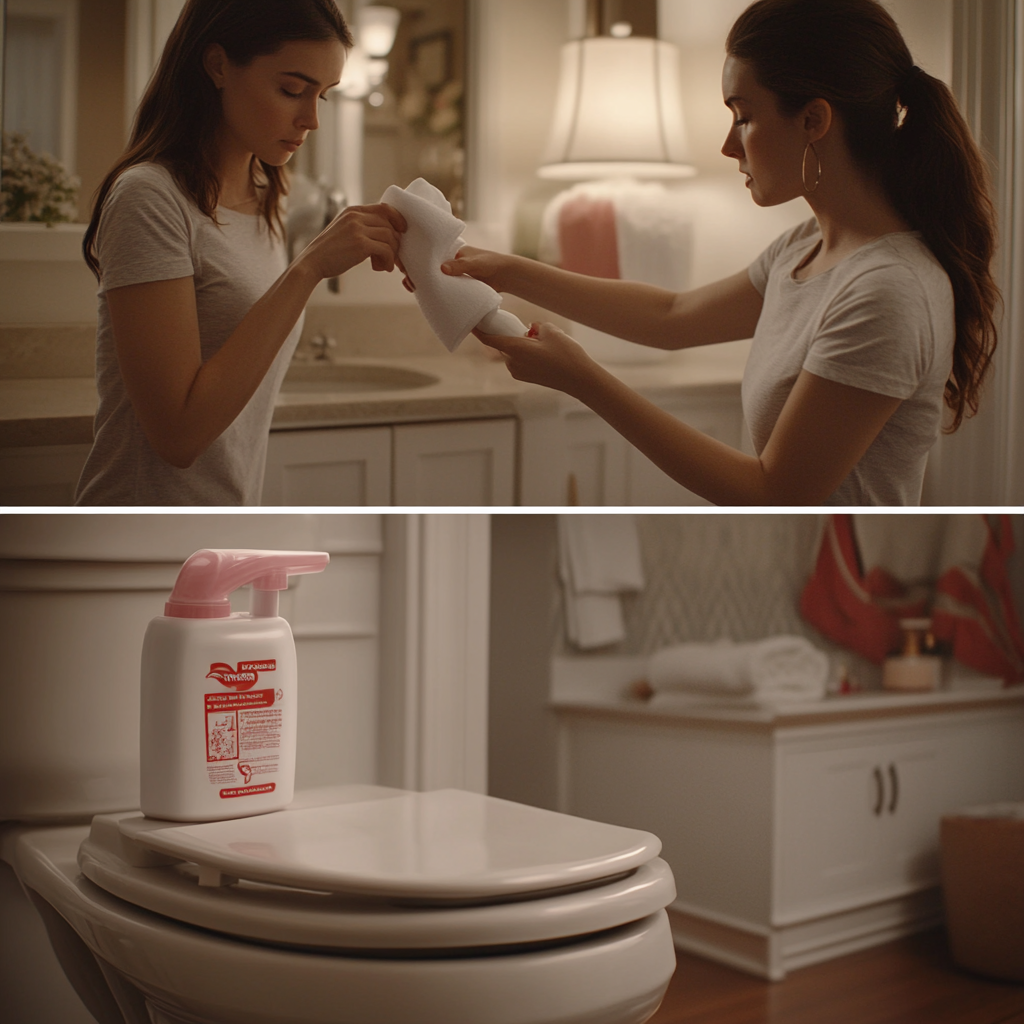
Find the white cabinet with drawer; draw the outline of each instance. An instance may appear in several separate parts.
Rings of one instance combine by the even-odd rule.
[[[466,506],[510,505],[514,503],[516,430],[514,418],[373,426],[271,432],[269,443],[262,504],[298,506],[349,505]]]
[[[307,506],[389,505],[391,489],[391,429],[387,427],[275,431],[270,434],[261,505]]]
[[[673,480],[601,418],[582,406],[534,420],[527,418],[522,422],[521,501],[527,505],[631,506],[691,506],[711,504]],[[738,387],[723,386],[685,395],[662,394],[654,400],[658,406],[686,424],[739,450],[750,451],[740,405]]]
[[[513,418],[428,424],[400,425],[394,428],[394,475],[393,504],[405,506],[490,506],[513,505],[515,500],[515,454],[516,432]]]
[[[782,854],[780,887],[776,907],[777,923],[831,913],[938,882],[937,824],[944,808],[943,759],[939,738],[932,729],[927,735],[897,740],[823,741],[824,748],[782,750],[780,776]]]
[[[76,487],[87,457],[91,449],[91,444],[66,444],[0,449],[0,505],[13,506],[60,506],[73,504]]]
[[[559,810],[653,832],[663,840],[663,854],[675,873],[678,897],[669,912],[677,945],[775,980],[791,969],[895,938],[940,921],[939,823],[943,814],[972,804],[1024,800],[1024,690],[997,693],[924,695],[910,699],[869,696],[802,705],[799,710],[749,711],[705,705],[688,712],[663,713],[620,706],[559,703]]]

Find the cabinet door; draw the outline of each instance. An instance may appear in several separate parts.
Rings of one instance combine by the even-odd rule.
[[[915,889],[937,883],[939,878],[939,824],[943,807],[943,769],[940,742],[900,744],[880,748],[877,766],[882,775],[883,811],[877,816],[879,823],[879,884],[887,887]]]
[[[745,431],[738,394],[731,392],[723,395],[695,396],[657,404],[676,418],[698,430],[737,449],[741,447]],[[628,448],[628,505],[691,506],[712,504],[676,482],[656,466],[631,444]]]
[[[0,505],[19,506],[35,505],[46,506],[72,505],[79,476],[91,448],[90,444],[76,444],[0,449]]]
[[[779,835],[781,870],[778,909],[788,916],[807,911],[869,887],[876,878],[878,849],[877,829],[879,812],[883,802],[874,749],[853,747],[845,749],[804,750],[785,754],[781,770],[781,818]]]
[[[780,776],[781,790],[779,912],[787,919],[823,913],[921,888],[937,881],[938,828],[942,770],[937,741],[923,738],[887,742],[882,738],[859,741],[839,740],[812,748],[784,752]]]
[[[603,420],[591,413],[573,413],[566,416],[565,436],[567,471],[566,491],[561,500],[568,505],[591,506],[617,506],[626,504],[627,449],[632,448],[622,436]]]
[[[270,432],[262,499],[262,505],[318,506],[390,505],[391,447],[391,429],[387,427],[345,428]]]
[[[477,506],[510,505],[514,503],[515,447],[515,419],[500,419],[443,423],[402,425],[394,427],[394,504],[410,506]]]

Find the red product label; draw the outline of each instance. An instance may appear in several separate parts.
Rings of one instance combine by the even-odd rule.
[[[273,792],[277,786],[274,782],[246,787],[236,787],[228,789],[221,789],[219,794],[221,798],[232,798]]]
[[[267,659],[260,661],[240,661],[236,669],[227,663],[211,663],[209,672],[206,677],[216,679],[227,688],[238,691],[249,690],[258,680],[260,672],[276,671],[276,659]]]
[[[204,702],[208,773],[209,784],[220,787],[227,783],[239,783],[219,789],[220,798],[227,798],[273,792],[276,787],[276,782],[264,781],[268,775],[272,777],[279,771],[283,711],[280,701],[282,692],[271,689],[263,689],[244,692],[220,692],[204,694]]]

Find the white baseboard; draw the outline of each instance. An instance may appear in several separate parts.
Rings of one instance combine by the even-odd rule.
[[[729,919],[693,906],[676,903],[668,908],[674,942],[678,948],[769,980],[782,980],[789,971],[894,940],[939,925],[943,919],[940,889],[932,888],[862,907],[783,926],[767,927]]]

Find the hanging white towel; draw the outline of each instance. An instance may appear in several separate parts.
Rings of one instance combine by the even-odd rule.
[[[559,516],[559,565],[565,600],[567,633],[571,642],[584,650],[617,642],[625,638],[625,627],[621,604],[621,594],[642,589],[644,580],[636,523],[633,515],[579,515],[565,514]]]
[[[440,270],[441,264],[454,257],[465,244],[462,233],[467,225],[453,215],[450,204],[441,191],[421,177],[404,189],[392,184],[385,192],[381,201],[399,210],[407,221],[408,229],[401,237],[399,256],[416,289],[415,294],[421,310],[435,334],[452,352],[475,327],[488,334],[525,335],[528,329],[513,314],[500,309],[501,295],[484,283],[465,276],[449,277]]]
[[[782,635],[753,642],[684,643],[667,647],[652,654],[648,662],[648,682],[656,696],[682,692],[712,694],[770,701],[789,700],[815,700],[825,696],[829,673],[829,658],[803,637]]]

